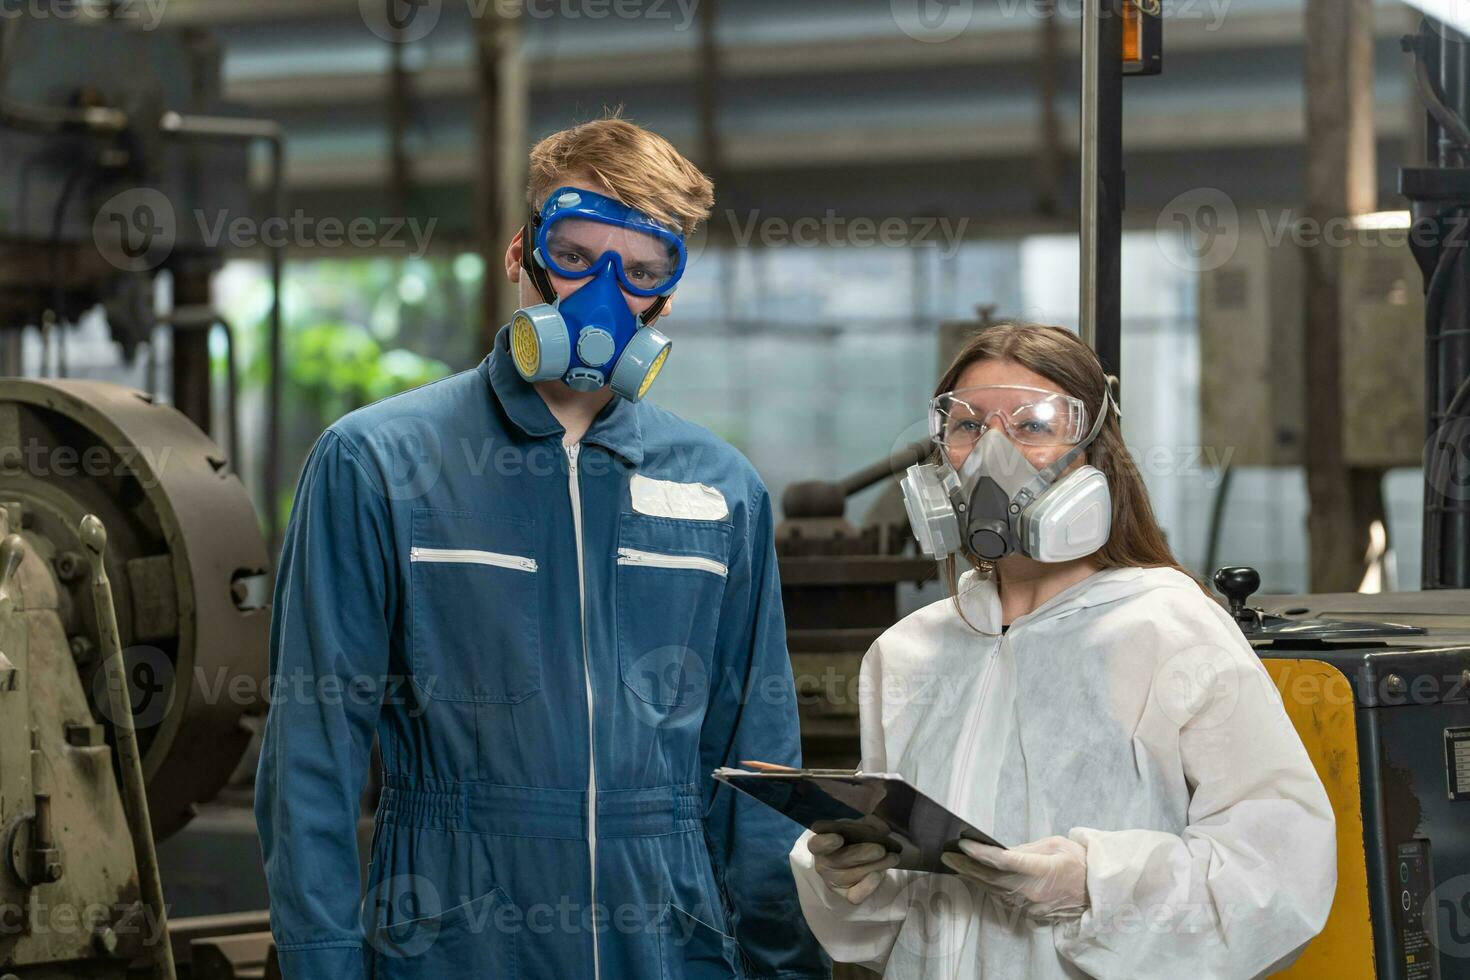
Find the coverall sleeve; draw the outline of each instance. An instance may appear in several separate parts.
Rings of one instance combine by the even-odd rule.
[[[831,977],[831,965],[803,920],[785,857],[801,828],[786,817],[710,778],[712,769],[751,760],[801,766],[800,732],[795,691],[788,652],[769,498],[762,485],[750,503],[747,535],[734,548],[720,620],[715,666],[700,740],[701,772],[707,802],[705,834],[730,929],[744,957],[747,976],[802,980]]]
[[[361,889],[356,828],[388,660],[388,618],[392,546],[386,499],[343,437],[328,429],[313,447],[299,482],[277,572],[270,643],[271,700],[257,773],[255,808],[271,902],[271,924],[285,980],[364,980],[366,974],[359,911]]]
[[[877,889],[862,904],[854,905],[843,895],[827,886],[816,870],[814,857],[806,844],[814,834],[807,830],[796,842],[789,856],[805,918],[827,952],[838,962],[855,963],[882,974],[909,912],[908,888],[920,871],[889,869]],[[882,666],[881,639],[875,642],[862,661],[859,687],[862,770],[870,772],[888,772],[882,725]]]
[[[1337,881],[1335,819],[1323,786],[1268,674],[1252,650],[1220,613],[1195,623],[1199,645],[1170,656],[1168,673],[1200,682],[1181,685],[1156,676],[1151,702],[1153,716],[1177,719],[1177,758],[1191,792],[1187,826],[1182,835],[1146,830],[1105,831],[1077,826],[1068,836],[1087,848],[1088,911],[1053,933],[1058,953],[1091,976],[1103,978],[1246,978],[1271,974],[1289,965],[1326,923]]]

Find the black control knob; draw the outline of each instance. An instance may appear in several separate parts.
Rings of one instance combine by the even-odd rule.
[[[1228,598],[1231,614],[1240,624],[1254,627],[1258,624],[1259,618],[1256,612],[1246,607],[1246,601],[1260,588],[1260,576],[1257,570],[1248,566],[1233,566],[1219,569],[1213,575],[1213,585]]]

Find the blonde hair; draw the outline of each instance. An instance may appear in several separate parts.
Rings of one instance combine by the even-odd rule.
[[[539,141],[530,152],[528,176],[528,203],[533,211],[540,208],[551,191],[580,175],[590,176],[605,186],[615,198],[687,236],[709,215],[714,203],[713,182],[662,137],[620,117],[620,110],[612,110],[604,117],[557,132]]]
[[[1005,321],[982,330],[967,342],[938,381],[935,396],[954,390],[964,371],[980,361],[1012,361],[1056,384],[1061,391],[1081,399],[1094,420],[1102,409],[1109,382],[1095,353],[1075,334],[1063,328],[1017,321]],[[1176,560],[1153,512],[1146,488],[1123,439],[1118,414],[1110,410],[1095,441],[1085,450],[1086,461],[1106,475],[1112,502],[1112,528],[1107,542],[1090,557],[1103,568],[1134,567],[1170,567],[1192,578],[1208,596],[1210,591]],[[952,557],[947,570],[951,593],[957,593],[957,571]]]

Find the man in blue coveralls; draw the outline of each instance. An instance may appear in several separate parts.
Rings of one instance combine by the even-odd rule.
[[[478,367],[354,411],[329,427],[311,451],[298,487],[278,569],[270,652],[274,693],[258,773],[256,811],[271,892],[272,927],[287,980],[628,979],[695,977],[827,978],[831,966],[804,924],[786,859],[799,827],[710,779],[713,768],[750,759],[800,765],[799,736],[766,488],[744,456],[709,432],[641,399],[667,358],[669,342],[656,328],[686,263],[685,238],[712,208],[712,183],[660,136],[613,117],[551,135],[531,151],[529,223],[509,242],[504,265],[522,303]],[[355,822],[375,732],[384,762],[366,899],[361,904]]]

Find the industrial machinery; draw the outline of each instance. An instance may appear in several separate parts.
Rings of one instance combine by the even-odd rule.
[[[152,845],[175,835],[220,791],[247,753],[252,716],[265,713],[269,550],[240,477],[233,332],[212,307],[209,280],[235,242],[218,230],[279,213],[283,140],[275,123],[239,116],[221,97],[220,49],[205,32],[140,22],[136,6],[78,5],[75,17],[35,16],[15,10],[0,23],[0,291],[0,375],[21,375],[27,368],[23,336],[34,329],[42,339],[41,380],[0,379],[0,878],[0,979],[268,976],[271,950],[265,911],[164,921],[168,884]],[[99,368],[68,357],[67,328],[98,309],[125,366],[147,356],[146,392],[67,376]],[[269,319],[270,388],[263,491],[273,498],[280,341],[278,300]],[[268,149],[270,189],[263,201],[250,190],[251,149]],[[213,390],[212,340],[226,351],[224,398]],[[282,251],[268,251],[278,298]]]
[[[934,585],[938,576],[936,563],[919,553],[897,481],[911,464],[924,461],[934,448],[927,440],[897,448],[887,457],[836,481],[813,480],[791,484],[782,496],[783,519],[775,533],[790,652],[800,711],[804,765],[815,767],[852,768],[859,763],[858,731],[859,717],[858,678],[862,657],[879,635],[901,617],[900,587]],[[971,335],[995,322],[993,306],[981,305],[975,319],[944,320],[940,325],[936,369],[942,371]],[[857,525],[846,517],[847,499],[882,483],[884,487]]]
[[[264,711],[265,649],[269,615],[265,578],[268,559],[250,500],[222,452],[181,414],[139,392],[95,380],[0,380],[0,795],[0,911],[0,976],[124,978],[134,959],[152,960],[168,939],[148,891],[158,879],[150,842],[184,826],[197,803],[210,799],[227,779],[250,739],[244,717]],[[136,746],[137,776],[129,772],[129,741]],[[146,800],[131,795],[146,784]]]
[[[267,352],[270,361],[265,462],[261,482],[264,499],[274,499],[279,394],[280,296],[284,240],[261,232],[270,216],[280,219],[284,140],[276,123],[237,115],[221,96],[220,50],[207,33],[142,23],[130,5],[78,5],[76,17],[27,16],[18,10],[0,18],[0,186],[8,195],[0,205],[0,375],[23,375],[22,333],[37,327],[44,343],[40,373],[66,377],[76,369],[68,357],[66,328],[99,307],[125,365],[147,351],[149,391],[167,391],[172,404],[238,458],[238,414],[235,407],[234,331],[211,306],[210,279],[236,242],[228,230],[244,222],[267,244],[273,286]],[[210,334],[220,331],[227,362],[225,427],[218,424],[212,381]],[[262,202],[250,191],[251,149],[258,144],[268,149],[270,189]],[[265,510],[272,541],[274,507]]]
[[[804,764],[811,767],[853,768],[859,763],[858,734],[859,711],[858,672],[862,657],[879,635],[900,618],[897,589],[901,583],[919,584],[935,576],[935,562],[918,554],[902,511],[894,521],[872,521],[859,528],[843,517],[847,497],[897,474],[929,450],[926,445],[909,448],[837,482],[811,481],[791,485],[783,496],[784,520],[775,531],[789,648],[800,713]]]
[[[1228,595],[1232,612],[1267,668],[1327,790],[1337,820],[1338,887],[1326,928],[1283,976],[1439,980],[1470,977],[1470,759],[1470,591],[1265,597],[1258,609],[1247,605],[1260,577],[1250,568],[1229,568],[1216,573],[1215,585]]]
[[[1260,580],[1248,570],[1223,570],[1216,580],[1273,678],[1330,794],[1338,820],[1339,888],[1327,928],[1289,973],[1294,976],[1376,977],[1380,980],[1446,980],[1470,977],[1470,697],[1470,502],[1466,493],[1470,446],[1470,254],[1464,235],[1470,200],[1470,39],[1448,24],[1425,19],[1418,34],[1404,39],[1427,115],[1426,166],[1401,171],[1400,188],[1413,204],[1409,249],[1422,274],[1424,331],[1411,343],[1424,383],[1411,385],[1414,363],[1387,354],[1371,363],[1388,369],[1380,383],[1422,392],[1424,509],[1422,592],[1274,597],[1254,611],[1245,604]],[[1344,331],[1347,343],[1394,344],[1393,299],[1357,320],[1368,332]],[[1369,456],[1390,449],[1386,440],[1375,440],[1371,423],[1356,426]],[[1384,292],[1370,273],[1355,280],[1369,296]],[[1380,410],[1368,390],[1355,394]],[[1389,402],[1389,417],[1407,409]],[[1376,258],[1387,268],[1400,259]]]

